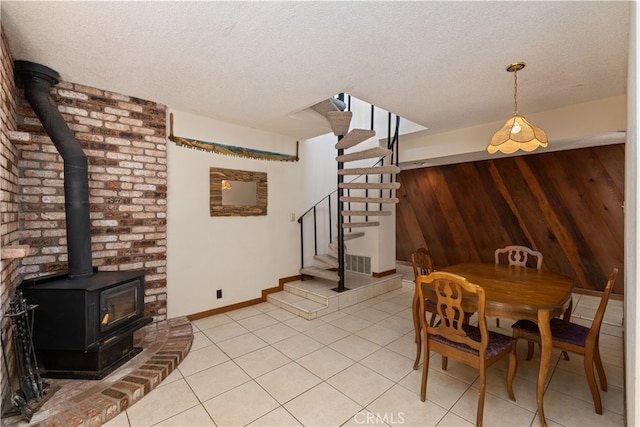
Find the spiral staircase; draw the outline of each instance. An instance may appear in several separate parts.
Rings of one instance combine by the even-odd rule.
[[[302,279],[284,283],[282,290],[268,295],[267,300],[277,306],[308,320],[312,320],[373,297],[402,287],[402,275],[396,274],[381,277],[370,274],[364,274],[347,265],[348,257],[351,261],[359,255],[348,253],[346,242],[363,237],[368,229],[381,226],[381,216],[392,216],[393,210],[388,208],[390,204],[399,203],[394,191],[400,187],[395,176],[401,171],[393,162],[399,131],[399,119],[396,115],[396,129],[393,138],[390,130],[386,148],[377,143],[373,144],[371,140],[376,134],[375,130],[350,128],[353,116],[351,110],[351,97],[348,106],[341,98],[331,98],[310,107],[327,119],[338,141],[335,146],[337,150],[337,190],[326,196],[298,218],[300,229],[301,262],[300,275]],[[374,128],[374,107],[371,106],[371,128]],[[391,128],[391,113],[389,113],[389,128]]]
[[[339,283],[337,291],[344,291],[344,263],[341,267],[339,260],[344,258],[346,251],[345,242],[365,235],[364,227],[377,227],[381,224],[376,219],[382,216],[392,216],[392,211],[383,209],[383,205],[399,203],[393,192],[401,186],[394,178],[401,170],[397,165],[390,164],[384,165],[384,159],[392,154],[392,149],[381,147],[368,148],[357,150],[358,146],[376,135],[374,130],[356,128],[349,130],[352,118],[352,111],[345,111],[346,104],[336,98],[331,98],[310,107],[315,111],[326,117],[338,141],[335,147],[338,151],[336,159],[338,163],[338,209],[340,213],[338,217],[338,234],[336,239],[330,243],[327,252],[315,255],[316,265],[302,267],[299,272],[305,277],[316,277]],[[380,159],[373,166],[361,167],[347,167],[346,165],[368,159]]]

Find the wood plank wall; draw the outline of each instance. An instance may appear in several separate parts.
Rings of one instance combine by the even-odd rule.
[[[575,278],[576,288],[601,291],[612,268],[617,266],[619,270],[613,293],[623,294],[624,283],[623,250],[624,144],[612,145],[408,170],[401,171],[399,178],[402,187],[396,192],[401,202],[397,205],[396,238],[397,260],[410,262],[410,254],[420,246],[428,247],[433,254],[435,268],[463,262],[494,263],[494,249],[512,244],[528,246],[543,253],[543,268]]]

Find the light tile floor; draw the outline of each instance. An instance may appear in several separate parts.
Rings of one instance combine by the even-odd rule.
[[[107,426],[343,426],[465,426],[474,424],[477,401],[477,371],[450,360],[448,371],[441,371],[439,355],[430,366],[426,403],[419,400],[419,392],[422,366],[416,371],[412,370],[416,349],[410,308],[413,290],[406,286],[315,320],[304,320],[269,303],[264,303],[195,321],[192,351],[173,373],[146,397],[109,422]],[[608,392],[601,392],[604,409],[603,416],[595,413],[583,369],[583,357],[571,354],[571,361],[565,361],[556,350],[553,354],[550,377],[545,394],[545,412],[549,426],[624,426],[623,408],[622,305],[620,301],[610,301],[601,337],[601,350],[609,385]],[[518,371],[514,385],[517,402],[509,401],[505,386],[506,362],[497,364],[489,369],[483,424],[489,426],[539,426],[536,414],[535,386],[539,357],[525,361],[526,343],[521,342],[519,348]],[[598,302],[597,298],[574,295],[574,320],[589,323]],[[502,319],[502,333],[511,334],[510,322]]]

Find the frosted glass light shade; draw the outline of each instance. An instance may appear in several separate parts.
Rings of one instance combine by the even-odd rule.
[[[513,153],[519,149],[527,152],[531,152],[540,146],[547,147],[548,141],[546,134],[543,130],[531,124],[522,116],[518,115],[514,115],[506,121],[505,125],[494,134],[487,147],[487,151],[492,154],[498,151],[507,154]]]

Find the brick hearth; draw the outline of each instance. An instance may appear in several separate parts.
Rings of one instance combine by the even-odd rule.
[[[184,316],[150,324],[136,332],[134,338],[134,345],[143,349],[139,354],[102,380],[45,379],[53,393],[50,397],[46,395],[44,404],[35,414],[28,425],[45,427],[60,426],[78,427],[83,426],[97,427],[113,418],[146,395],[163,381],[181,362],[189,352],[193,339],[193,332],[191,324]],[[27,423],[19,416],[2,419],[2,426],[16,425],[25,427]]]

